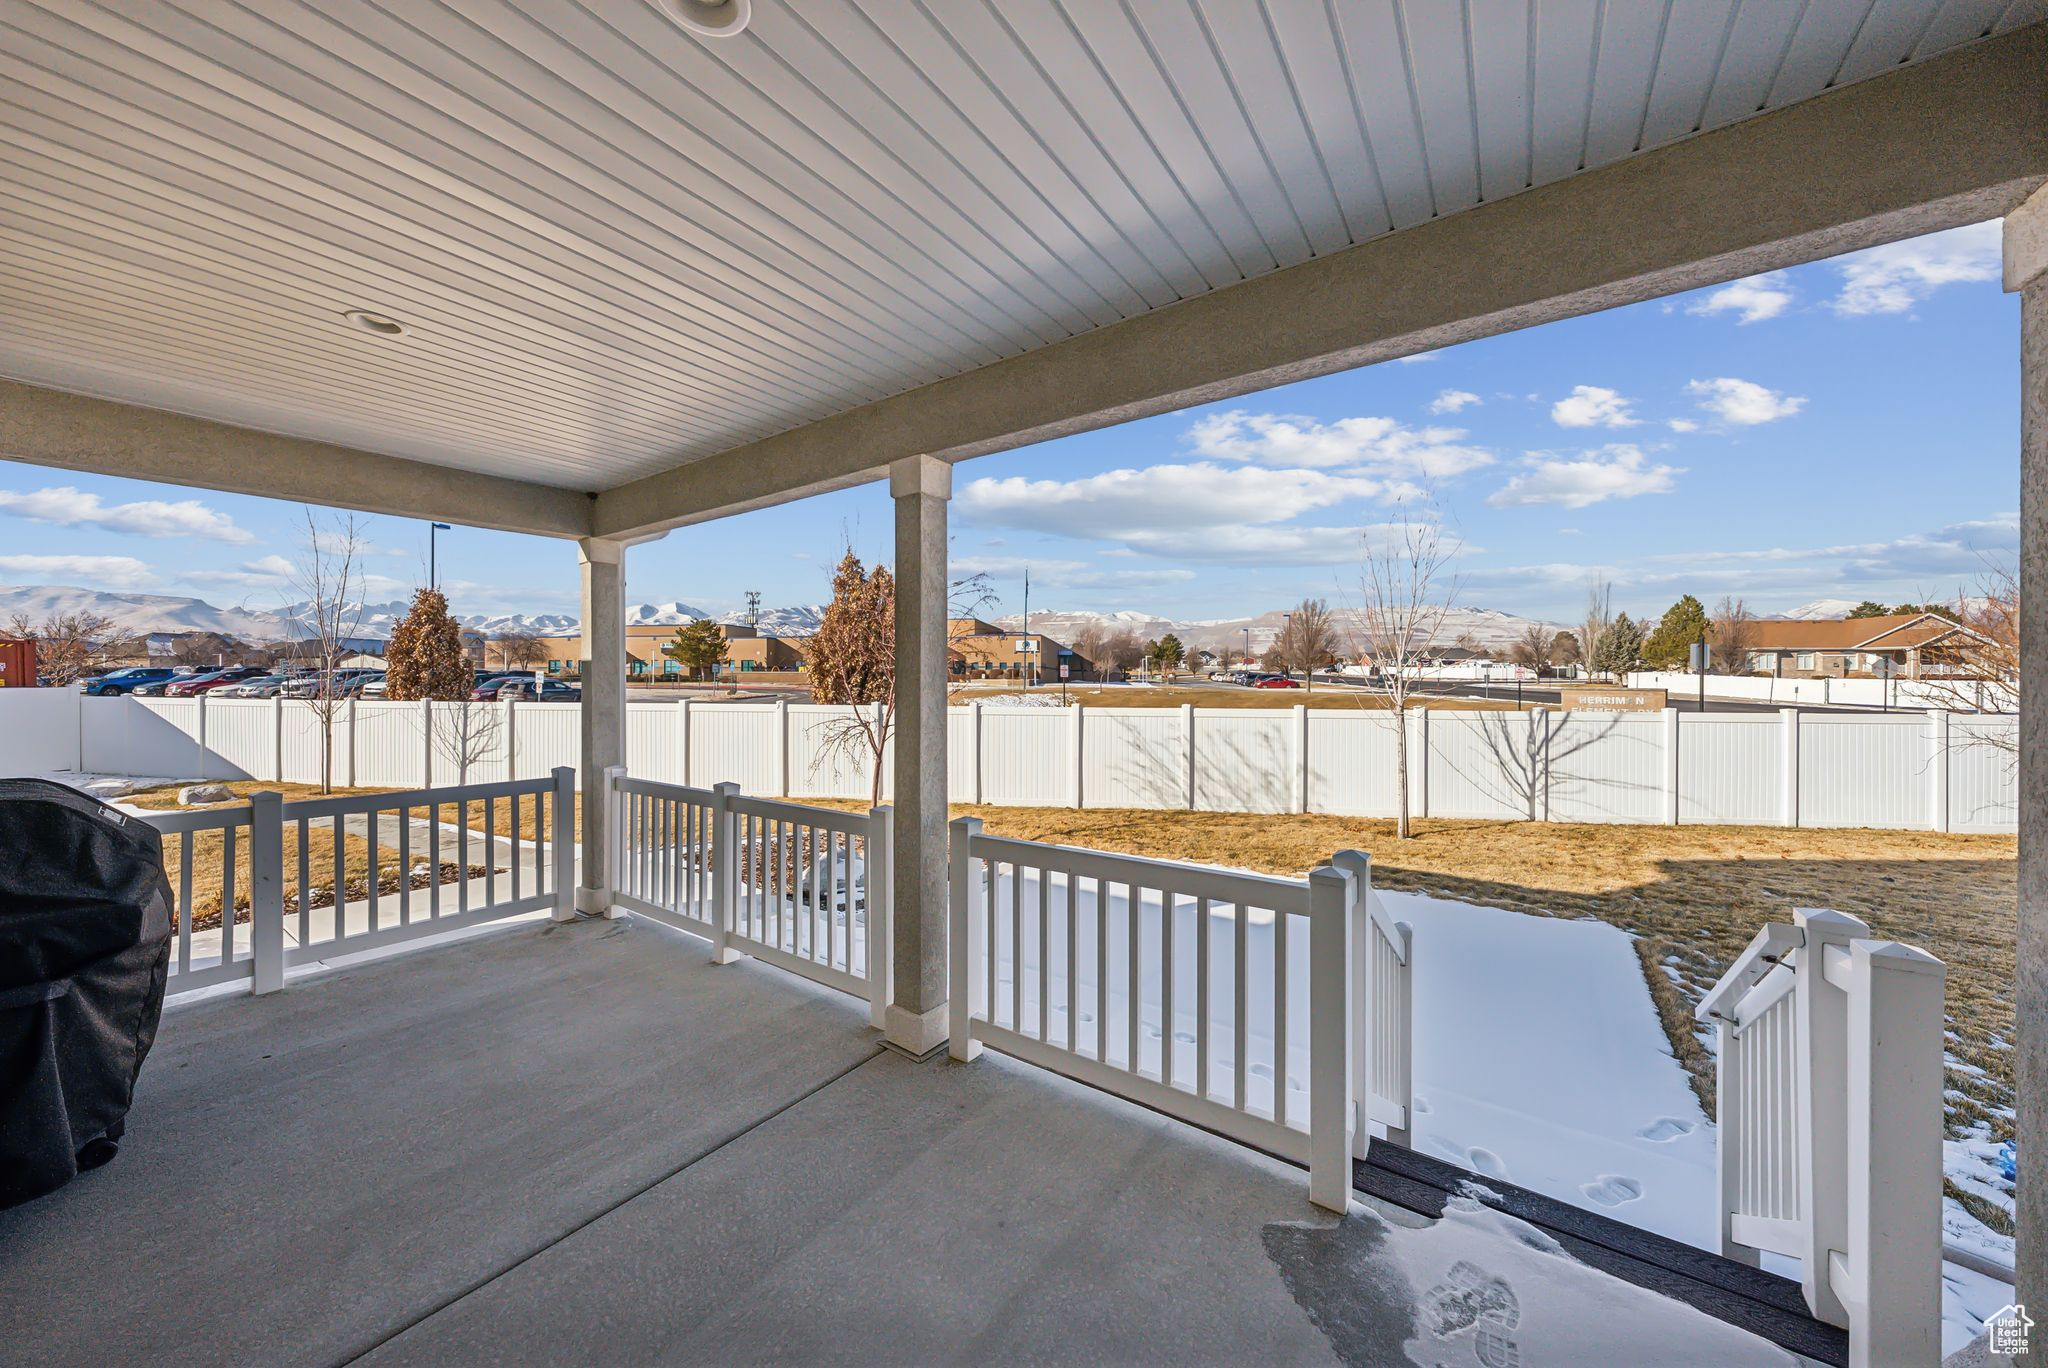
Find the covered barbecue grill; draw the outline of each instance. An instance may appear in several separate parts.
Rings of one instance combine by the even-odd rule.
[[[44,1195],[114,1155],[137,1078],[158,1026],[166,983],[173,904],[155,828],[79,791],[46,780],[0,780],[0,1208]]]

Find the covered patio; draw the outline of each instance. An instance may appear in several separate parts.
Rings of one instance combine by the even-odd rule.
[[[880,1047],[857,1002],[751,962],[711,965],[700,942],[649,920],[515,926],[449,948],[346,969],[268,997],[219,999],[171,1008],[120,1159],[46,1200],[0,1217],[9,1357],[53,1368],[139,1361],[261,1365],[1073,1362],[1359,1364],[1469,1351],[1471,1318],[1443,1314],[1382,1247],[1390,1240],[1440,1238],[1442,1272],[1461,1259],[1520,1290],[1511,1334],[1531,1355],[1569,1335],[1572,1306],[1598,1305],[1605,1362],[1776,1364],[1787,1358],[1763,1340],[1562,1256],[1537,1229],[1491,1211],[1438,1220],[1366,1198],[1342,1222],[1305,1204],[1299,1169],[1024,1064],[916,1062]]]
[[[556,795],[550,923],[276,992],[289,959],[273,917],[254,922],[256,999],[175,1010],[137,1105],[153,1116],[115,1167],[0,1222],[0,1291],[33,1362],[179,1355],[224,1362],[920,1359],[1400,1360],[1401,1330],[1374,1318],[1376,1262],[1335,1241],[1289,1273],[1278,1228],[1323,1229],[1286,1164],[1005,1059],[958,1067],[987,1044],[1025,1057],[1021,950],[1007,1029],[998,1025],[997,947],[966,914],[962,849],[947,833],[947,519],[954,463],[1072,433],[2003,215],[2008,288],[2023,292],[2025,563],[2048,561],[2048,24],[2037,0],[1614,8],[1534,0],[1500,24],[1418,6],[1162,0],[1112,6],[669,0],[604,7],[467,0],[339,15],[315,4],[0,4],[1,121],[13,150],[0,167],[0,459],[547,536],[576,546],[582,621],[578,858]],[[724,961],[735,892],[672,895],[706,870],[694,821],[735,815],[732,796],[642,785],[626,774],[624,601],[631,546],[700,522],[880,479],[894,498],[896,604],[891,816],[822,838],[870,851],[871,1001],[856,1004],[757,965],[707,965],[659,919],[704,927]],[[2018,1301],[2048,1302],[2048,854],[2022,838]],[[1375,963],[1363,865],[1286,895],[1315,930],[1320,1000],[1358,1006]],[[1313,1016],[1318,1092],[1319,1204],[1344,1208],[1328,1177],[1373,1128],[1357,1023]],[[1843,1325],[1864,1270],[1826,1284],[1850,1217],[1806,1214],[1808,1304]],[[2033,698],[2022,712],[2022,833],[2048,819]],[[619,886],[649,829],[665,892]],[[1932,1362],[1924,1324],[1902,1352],[1864,1343],[1861,1362]],[[796,877],[777,894],[852,927]],[[2027,630],[2028,670],[2047,670],[2048,622]],[[1631,1294],[1615,1284],[1614,1333],[1634,1334]],[[779,926],[749,954],[802,954]],[[1133,1009],[1126,1072],[1145,1063]]]

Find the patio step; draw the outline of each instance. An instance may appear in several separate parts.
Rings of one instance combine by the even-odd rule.
[[[1486,1203],[1544,1231],[1580,1261],[1623,1280],[1673,1298],[1814,1361],[1838,1367],[1847,1363],[1847,1332],[1812,1318],[1796,1282],[1415,1151],[1385,1143],[1374,1143],[1366,1159],[1353,1161],[1353,1182],[1358,1191],[1427,1216],[1441,1217],[1448,1199],[1469,1182],[1498,1195]]]

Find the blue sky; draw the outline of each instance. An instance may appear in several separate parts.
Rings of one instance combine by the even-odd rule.
[[[1146,610],[1178,618],[1228,618],[1285,606],[1308,594],[1355,599],[1359,548],[1370,530],[1431,509],[1455,528],[1461,605],[1572,619],[1596,576],[1613,580],[1617,607],[1654,613],[1688,590],[1709,602],[1733,594],[1765,614],[1821,598],[1938,599],[1972,587],[1986,559],[2012,561],[2017,542],[2018,304],[1999,290],[1997,225],[1986,224],[1073,437],[964,464],[956,469],[954,566],[989,571],[1004,613],[1020,607],[1022,567],[1032,566],[1033,608]],[[295,505],[0,463],[0,585],[41,583],[190,595],[251,608],[277,607],[304,521]],[[678,531],[629,555],[629,599],[728,610],[757,588],[769,605],[821,601],[836,553],[849,542],[870,560],[889,555],[891,509],[880,484]],[[441,537],[441,577],[459,612],[575,611],[573,549],[540,539],[460,529]],[[426,525],[381,517],[368,522],[372,598],[400,598],[425,576]]]

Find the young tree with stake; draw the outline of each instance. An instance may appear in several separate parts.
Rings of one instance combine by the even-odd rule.
[[[1411,839],[1409,746],[1406,713],[1419,658],[1433,649],[1442,631],[1458,585],[1446,574],[1453,548],[1432,508],[1395,518],[1376,539],[1369,533],[1361,565],[1360,653],[1378,665],[1387,691],[1388,713],[1395,729],[1397,785],[1397,838]]]

